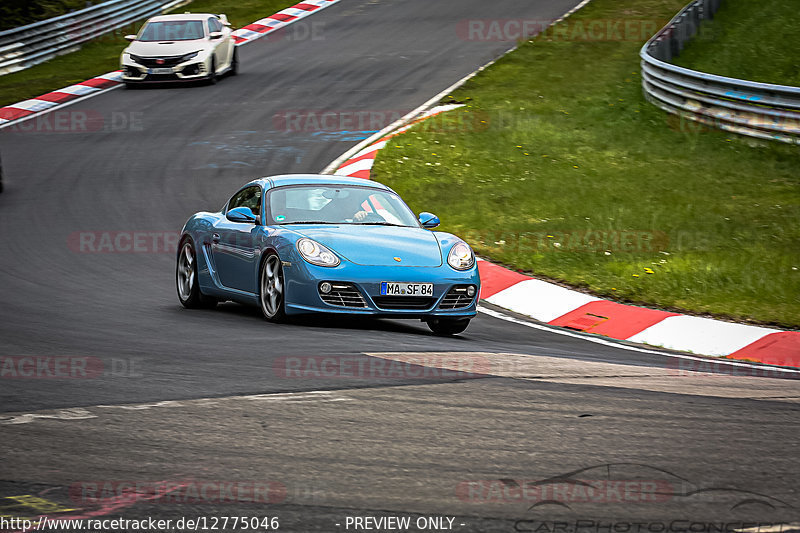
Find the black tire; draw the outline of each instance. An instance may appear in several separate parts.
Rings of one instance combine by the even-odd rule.
[[[232,54],[231,64],[229,72],[230,76],[236,76],[238,73],[239,66],[238,51],[238,47],[234,47],[233,56]]]
[[[259,303],[263,314],[266,319],[273,322],[280,322],[284,320],[285,316],[285,285],[282,267],[282,262],[279,256],[274,252],[270,252],[262,263],[261,269],[259,273]]]
[[[190,309],[213,308],[217,303],[216,299],[203,295],[200,291],[197,275],[197,257],[194,245],[191,239],[187,237],[182,240],[178,248],[177,264],[176,269],[176,282],[179,299],[183,306]]]
[[[470,322],[470,319],[451,319],[435,318],[427,321],[428,326],[434,334],[442,336],[448,336],[458,334],[466,330]]]
[[[209,85],[213,85],[217,83],[218,79],[216,68],[216,62],[215,57],[212,56],[210,67],[210,72],[205,82]]]

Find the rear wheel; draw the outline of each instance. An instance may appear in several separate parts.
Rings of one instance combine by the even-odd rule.
[[[263,263],[260,276],[260,284],[259,299],[262,312],[267,320],[275,322],[281,321],[285,316],[285,287],[282,269],[282,263],[278,255],[273,252],[271,252]]]
[[[200,291],[197,274],[197,256],[191,239],[187,238],[181,244],[177,262],[176,279],[179,300],[184,307],[192,309],[201,308],[209,308],[213,307],[217,304],[217,300],[203,295]]]
[[[463,332],[468,326],[470,322],[470,319],[449,319],[435,318],[427,321],[427,324],[434,334],[445,336],[454,335]]]

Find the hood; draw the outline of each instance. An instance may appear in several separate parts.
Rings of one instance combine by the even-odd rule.
[[[421,228],[359,225],[335,225],[311,226],[304,227],[292,227],[295,231],[328,247],[333,251],[353,263],[366,266],[438,267],[442,265],[442,256],[438,242],[434,234]],[[401,261],[396,261],[394,257],[399,257]]]
[[[177,56],[200,50],[204,50],[208,42],[204,39],[196,39],[198,40],[176,41],[169,41],[147,42],[135,41],[130,44],[125,52],[144,57],[171,56]]]

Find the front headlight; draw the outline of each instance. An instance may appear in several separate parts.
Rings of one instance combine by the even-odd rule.
[[[323,245],[315,241],[308,238],[301,238],[297,243],[297,248],[303,258],[308,262],[317,266],[332,267],[338,266],[340,262],[339,258],[329,249]]]
[[[466,270],[472,267],[476,261],[471,247],[463,241],[459,241],[452,247],[448,256],[448,264],[453,268],[457,270]]]
[[[128,54],[130,58],[130,60],[138,64],[143,64],[143,59],[140,57],[133,54]]]
[[[184,62],[189,60],[197,56],[199,52],[200,51],[196,51],[194,52],[188,53],[184,55],[181,57],[179,62]]]

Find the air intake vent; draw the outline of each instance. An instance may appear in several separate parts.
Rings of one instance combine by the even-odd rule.
[[[467,295],[470,286],[464,285],[452,287],[450,290],[442,300],[439,306],[440,309],[455,309],[467,307],[474,301],[474,292],[472,296]]]
[[[373,296],[372,298],[376,305],[383,309],[402,310],[406,309],[413,310],[422,310],[430,308],[435,302],[435,298],[426,297],[404,296]]]
[[[330,292],[326,293],[319,292],[321,299],[327,304],[341,307],[362,308],[367,307],[365,300],[357,288],[353,285],[349,283],[331,283],[332,288]]]

